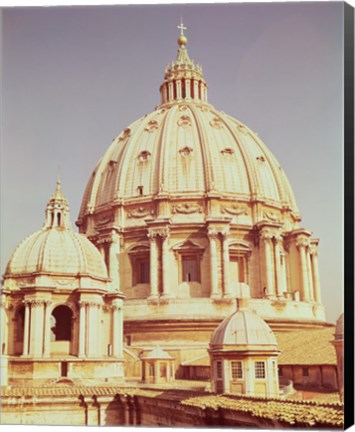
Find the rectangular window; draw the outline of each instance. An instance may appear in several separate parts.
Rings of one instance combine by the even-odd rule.
[[[263,361],[256,361],[255,364],[255,378],[258,379],[265,379],[266,375],[265,370],[265,362]]]
[[[197,263],[197,259],[198,258],[194,257],[183,256],[182,259],[182,281],[187,282],[199,282],[198,273]]]
[[[308,377],[309,375],[309,371],[307,367],[303,367],[302,369],[303,375],[304,377]]]
[[[279,367],[279,376],[282,377],[283,375],[283,369],[280,365]]]
[[[221,361],[217,361],[216,364],[216,370],[217,378],[222,378],[222,363]]]
[[[137,262],[138,266],[138,283],[149,283],[150,281],[150,265],[149,260],[140,260]]]
[[[241,361],[232,361],[231,364],[231,369],[232,379],[241,379],[243,378],[243,374],[242,363]]]

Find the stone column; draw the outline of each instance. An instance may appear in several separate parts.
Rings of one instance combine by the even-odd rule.
[[[185,79],[185,99],[191,99],[191,95],[190,88],[191,84],[189,83],[191,82],[190,79]]]
[[[249,253],[245,258],[245,283],[249,285],[250,287],[250,270],[249,272],[250,264],[250,259],[251,257]]]
[[[123,330],[122,307],[122,300],[115,300],[112,305],[112,314],[113,326],[112,339],[112,353],[113,357],[123,357]]]
[[[110,245],[109,254],[109,270],[111,281],[111,286],[112,290],[116,291],[120,291],[120,286],[119,263],[120,243],[120,239],[116,232],[112,231],[112,241]]]
[[[82,358],[83,357],[85,357],[86,353],[86,302],[80,301],[79,304],[80,311],[79,314],[79,339],[78,356]]]
[[[229,297],[231,296],[230,287],[230,272],[229,268],[230,260],[229,253],[228,232],[222,232],[222,242],[223,270],[223,279],[224,297]]]
[[[214,298],[219,297],[218,283],[217,260],[217,238],[218,234],[216,230],[209,229],[208,232],[209,241],[210,245],[210,272],[211,294],[211,298]]]
[[[148,237],[150,241],[150,287],[151,291],[150,294],[150,298],[153,299],[158,298],[158,264],[157,260],[158,260],[157,246],[156,242],[157,234],[153,231],[148,232]]]
[[[170,287],[170,282],[169,259],[169,246],[168,242],[169,236],[169,228],[166,228],[162,234],[161,233],[162,245],[162,279],[163,297],[168,298],[171,296]]]
[[[168,101],[170,101],[174,99],[174,93],[173,86],[173,82],[169,82],[168,87]]]
[[[281,256],[281,261],[282,275],[282,279],[284,288],[284,292],[288,293],[287,292],[287,264],[286,253],[282,253]]]
[[[1,322],[1,345],[6,347],[4,352],[2,346],[1,348],[1,354],[3,355],[7,353],[8,339],[6,336],[7,327],[7,313],[6,311],[7,307],[7,303],[4,295],[2,295],[1,298],[0,308],[1,308],[0,312]]]
[[[50,319],[51,315],[50,310],[51,301],[49,300],[45,300],[44,302],[45,306],[44,327],[44,335],[43,352],[43,356],[46,357],[50,357],[50,336],[51,332],[50,323]]]
[[[305,249],[308,244],[308,243],[307,239],[303,238],[299,238],[297,242],[297,246],[299,250],[300,255],[301,267],[302,287],[302,291],[301,300],[308,301],[309,301],[309,292],[308,279],[307,268],[306,251]]]
[[[310,253],[310,249],[309,245],[306,249],[306,257],[307,271],[308,281],[309,293],[309,297],[311,301],[314,301],[313,281],[312,273],[311,260]]]
[[[193,81],[194,89],[194,99],[198,100],[199,98],[199,82],[196,80]]]
[[[182,82],[181,80],[176,80],[176,84],[177,100],[183,99],[182,98],[182,92],[181,88]]]
[[[101,305],[98,301],[87,301],[87,329],[88,333],[87,342],[87,357],[97,357],[98,353],[97,344],[98,346],[98,330],[99,326],[98,317],[98,310]]]
[[[275,296],[275,290],[272,269],[272,233],[269,231],[264,231],[260,234],[263,240],[264,248],[264,260],[265,270],[266,292],[266,296],[271,297]]]
[[[321,303],[321,296],[320,283],[319,276],[318,257],[318,253],[317,249],[314,245],[311,249],[311,257],[312,257],[311,261],[312,267],[313,281],[314,295],[314,299],[316,303]]]
[[[30,307],[30,303],[29,299],[24,301],[25,305],[25,310],[24,327],[23,348],[23,356],[27,356],[29,353],[29,347],[30,321],[30,314],[31,312]]]
[[[31,299],[31,311],[30,334],[30,341],[29,352],[31,356],[38,357],[42,357],[43,351],[43,339],[44,317],[44,300],[40,299]]]
[[[281,250],[280,245],[282,241],[282,237],[278,235],[275,239],[274,247],[275,263],[276,283],[277,297],[283,297],[283,294],[285,290],[283,284],[282,272],[281,263]]]

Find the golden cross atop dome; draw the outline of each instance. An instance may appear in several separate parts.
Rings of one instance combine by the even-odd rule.
[[[183,23],[182,19],[181,17],[181,21],[180,25],[177,26],[178,29],[180,29],[180,36],[178,39],[178,43],[180,47],[183,47],[188,44],[187,43],[188,41],[185,35],[184,34],[184,30],[188,29],[185,27]]]
[[[187,30],[187,26],[186,28],[183,23],[182,19],[181,17],[181,22],[179,26],[177,26],[178,30],[179,28],[181,32],[180,33],[181,36],[184,36],[184,30]]]

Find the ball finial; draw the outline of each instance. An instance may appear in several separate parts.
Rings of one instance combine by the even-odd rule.
[[[178,37],[178,42],[179,46],[183,46],[187,45],[188,41],[188,40],[185,35],[180,35],[179,39]]]

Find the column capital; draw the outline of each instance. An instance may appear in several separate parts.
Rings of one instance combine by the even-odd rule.
[[[209,228],[207,234],[210,240],[214,240],[217,239],[218,235],[219,234],[217,230],[213,228]]]
[[[155,230],[148,229],[148,233],[147,236],[150,242],[156,242],[156,241],[158,234]]]
[[[310,254],[314,256],[318,256],[318,249],[316,245],[311,244],[309,250],[310,250]]]
[[[111,304],[111,308],[114,312],[116,311],[120,311],[122,310],[122,306],[121,305],[113,304],[112,306]]]
[[[270,230],[262,230],[264,231],[260,231],[259,235],[261,239],[267,242],[269,242],[273,239],[274,235],[272,231]]]
[[[299,237],[301,238],[297,238],[296,246],[299,248],[304,248],[308,246],[309,246],[309,239],[304,237]]]
[[[78,302],[79,308],[82,308],[87,306],[92,307],[98,307],[98,309],[101,305],[102,307],[102,303],[98,301],[92,300],[83,300],[85,301],[80,301]]]

